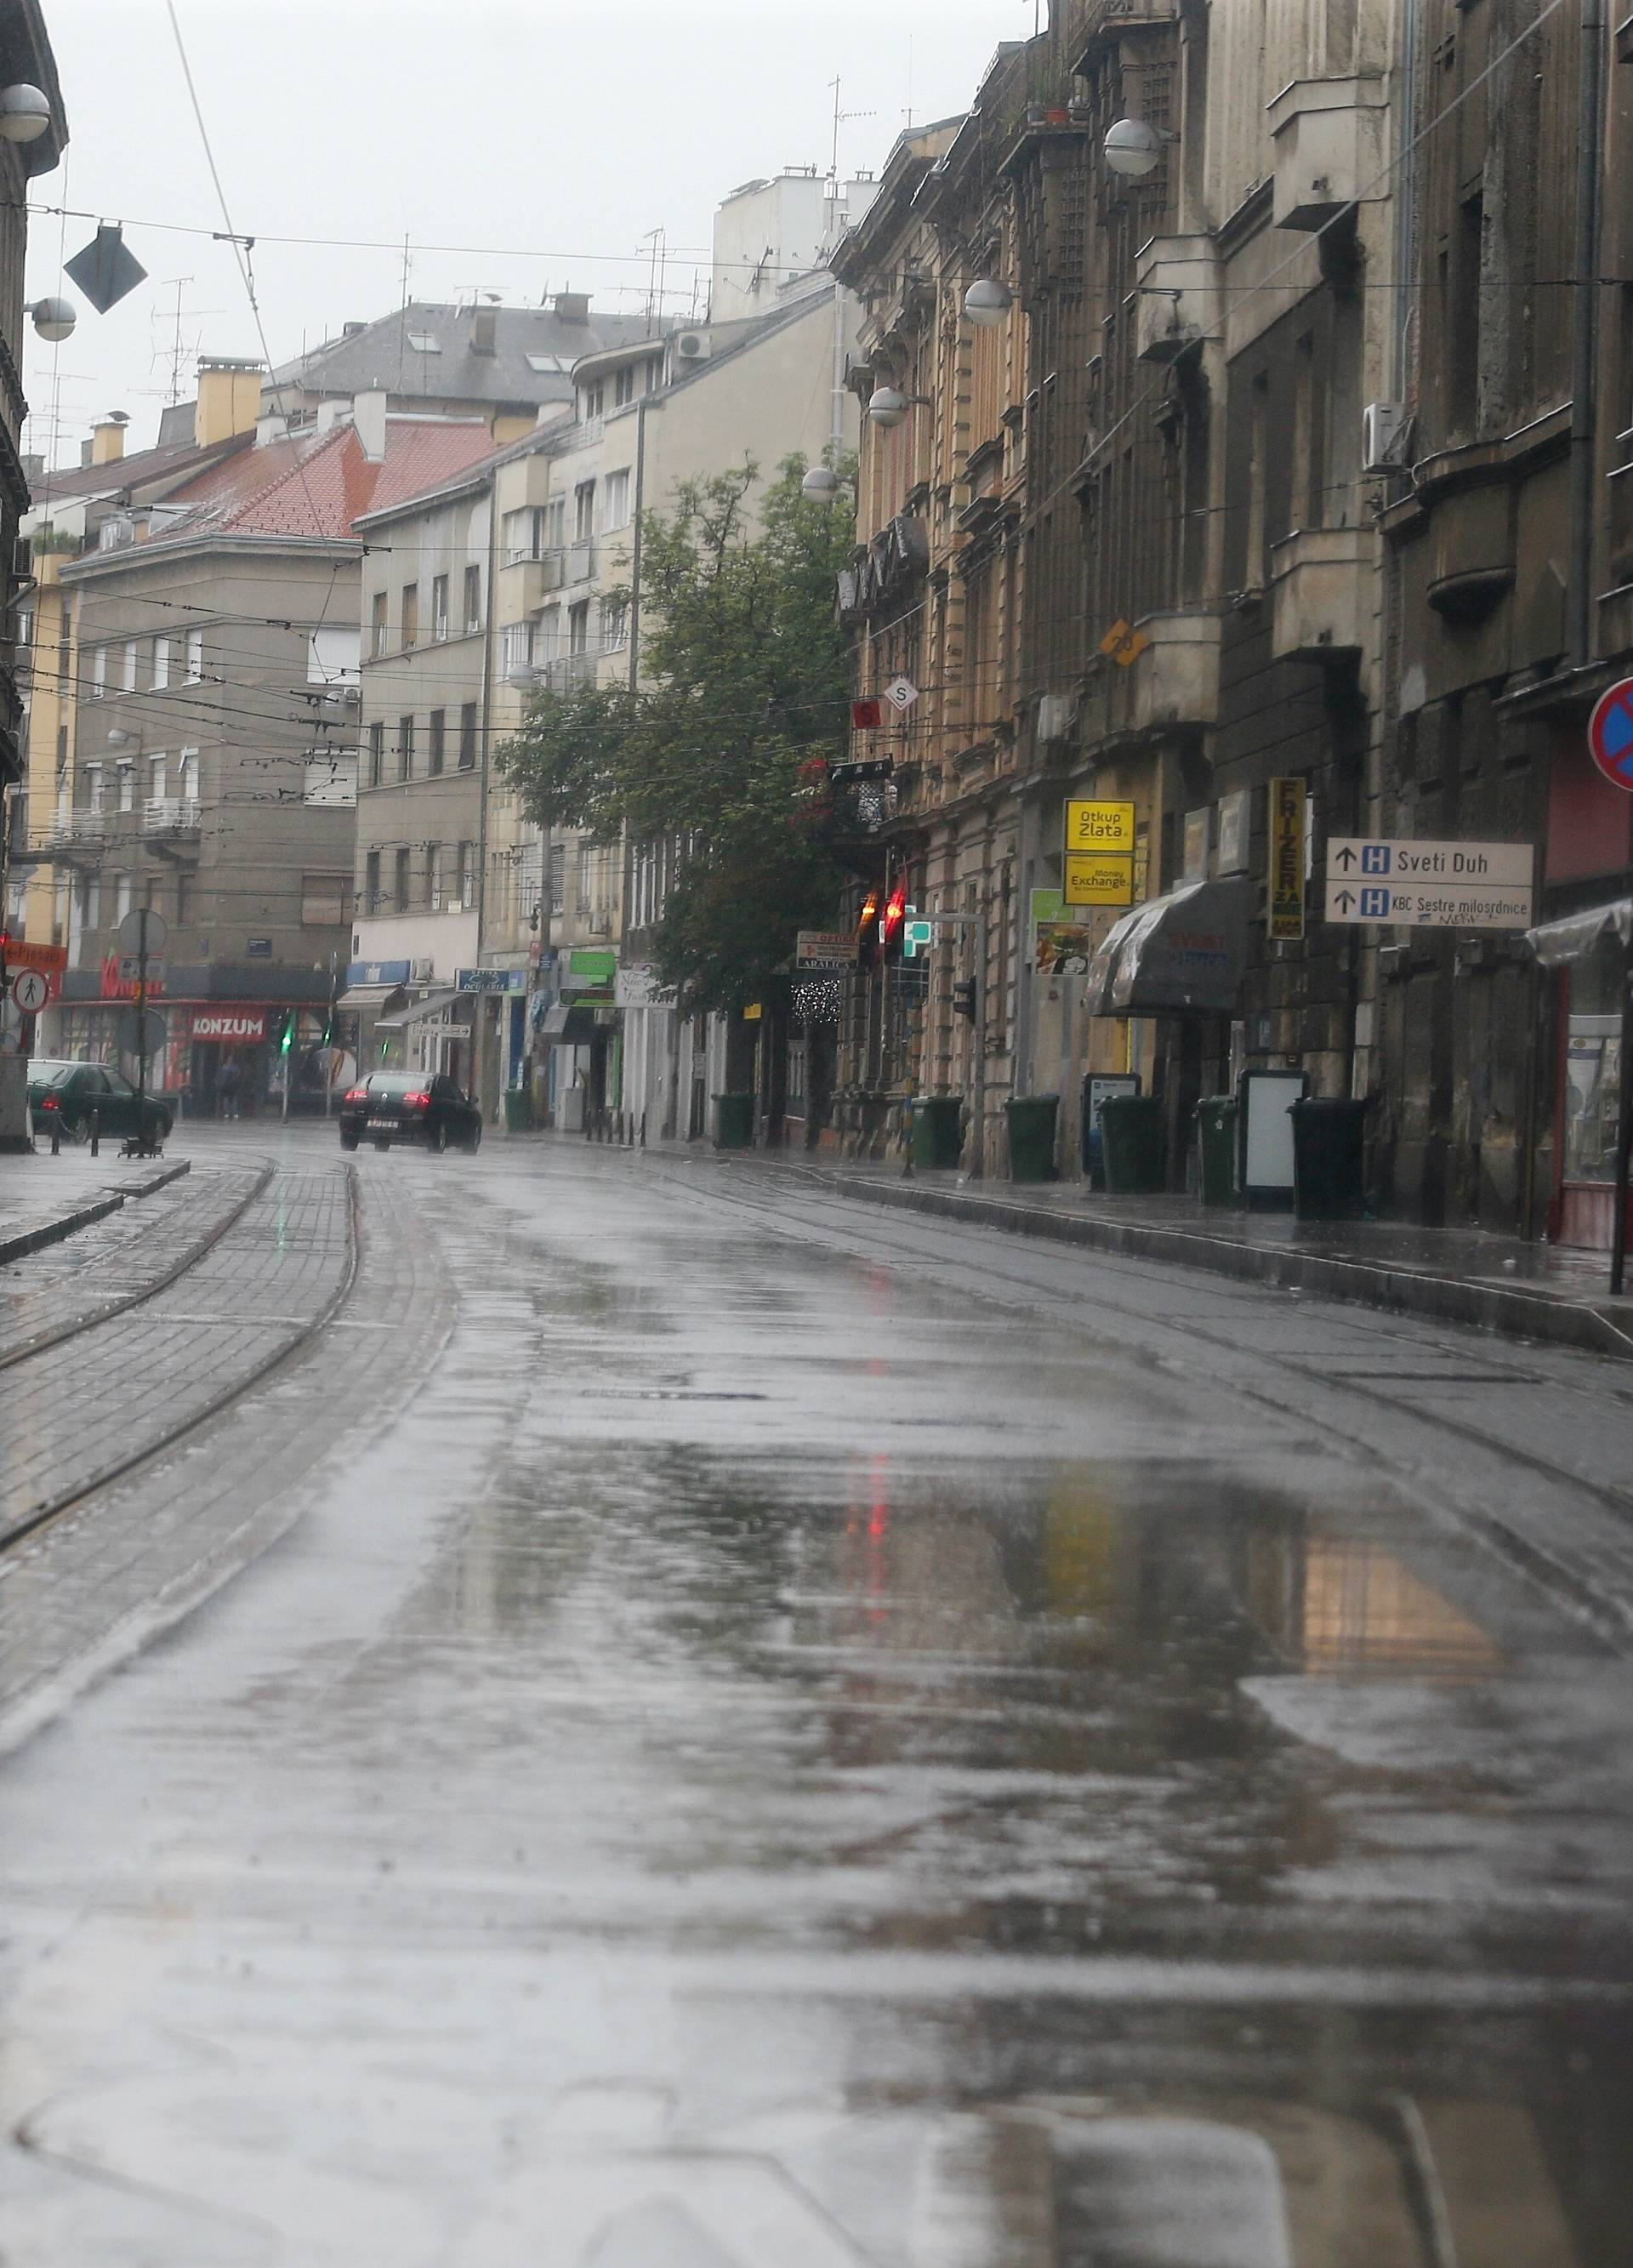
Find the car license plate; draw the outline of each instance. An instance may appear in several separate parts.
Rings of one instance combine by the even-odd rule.
[[[370,1117],[367,1123],[371,1129],[388,1130],[394,1124],[394,1121],[385,1116],[376,1116]]]

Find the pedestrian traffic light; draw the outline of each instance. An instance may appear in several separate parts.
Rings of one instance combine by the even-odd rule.
[[[897,963],[901,960],[907,917],[906,880],[899,880],[885,904],[879,924],[879,935],[882,957],[886,966]]]
[[[971,977],[955,982],[951,993],[954,1012],[974,1022],[976,1012],[976,979]]]
[[[279,1054],[286,1058],[291,1051],[295,1019],[293,1011],[285,1013],[279,1044]]]
[[[876,888],[870,888],[864,897],[859,916],[857,934],[857,964],[859,971],[867,972],[878,966],[879,955],[880,920],[880,892]]]

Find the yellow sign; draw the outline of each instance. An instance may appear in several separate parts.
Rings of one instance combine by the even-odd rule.
[[[1126,619],[1120,618],[1100,641],[1100,650],[1125,668],[1130,666],[1151,642],[1146,634],[1130,625]]]
[[[1077,852],[1132,854],[1136,847],[1136,808],[1133,801],[1070,800],[1066,801],[1064,849],[1068,856]]]
[[[763,1011],[761,1003],[756,1002],[745,1005],[742,1011],[743,1020],[747,1021],[761,1020]]]
[[[1268,935],[1272,940],[1298,941],[1305,935],[1305,885],[1306,784],[1300,777],[1273,778],[1269,784],[1269,852],[1268,901]]]
[[[1134,903],[1133,879],[1134,861],[1131,850],[1128,853],[1069,853],[1064,860],[1063,897],[1067,904],[1076,907],[1101,906],[1129,906]]]

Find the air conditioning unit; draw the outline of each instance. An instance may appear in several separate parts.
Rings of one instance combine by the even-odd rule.
[[[701,331],[686,331],[676,335],[675,348],[677,357],[684,361],[701,361],[710,358],[712,350],[710,334]]]
[[[1051,743],[1064,740],[1070,731],[1074,712],[1074,703],[1070,696],[1056,693],[1043,696],[1038,700],[1036,714],[1036,737],[1041,743]]]
[[[1366,473],[1403,469],[1408,463],[1412,419],[1401,404],[1376,401],[1366,405],[1363,413],[1363,465]]]

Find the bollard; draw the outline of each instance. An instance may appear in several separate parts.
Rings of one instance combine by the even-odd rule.
[[[647,1145],[647,1114],[643,1110],[639,1122],[639,1147],[644,1149]]]
[[[96,1158],[99,1152],[100,1118],[99,1109],[92,1109],[90,1120],[90,1153],[92,1158]]]
[[[60,1110],[52,1114],[50,1155],[54,1157],[60,1155],[61,1139],[61,1116]]]

